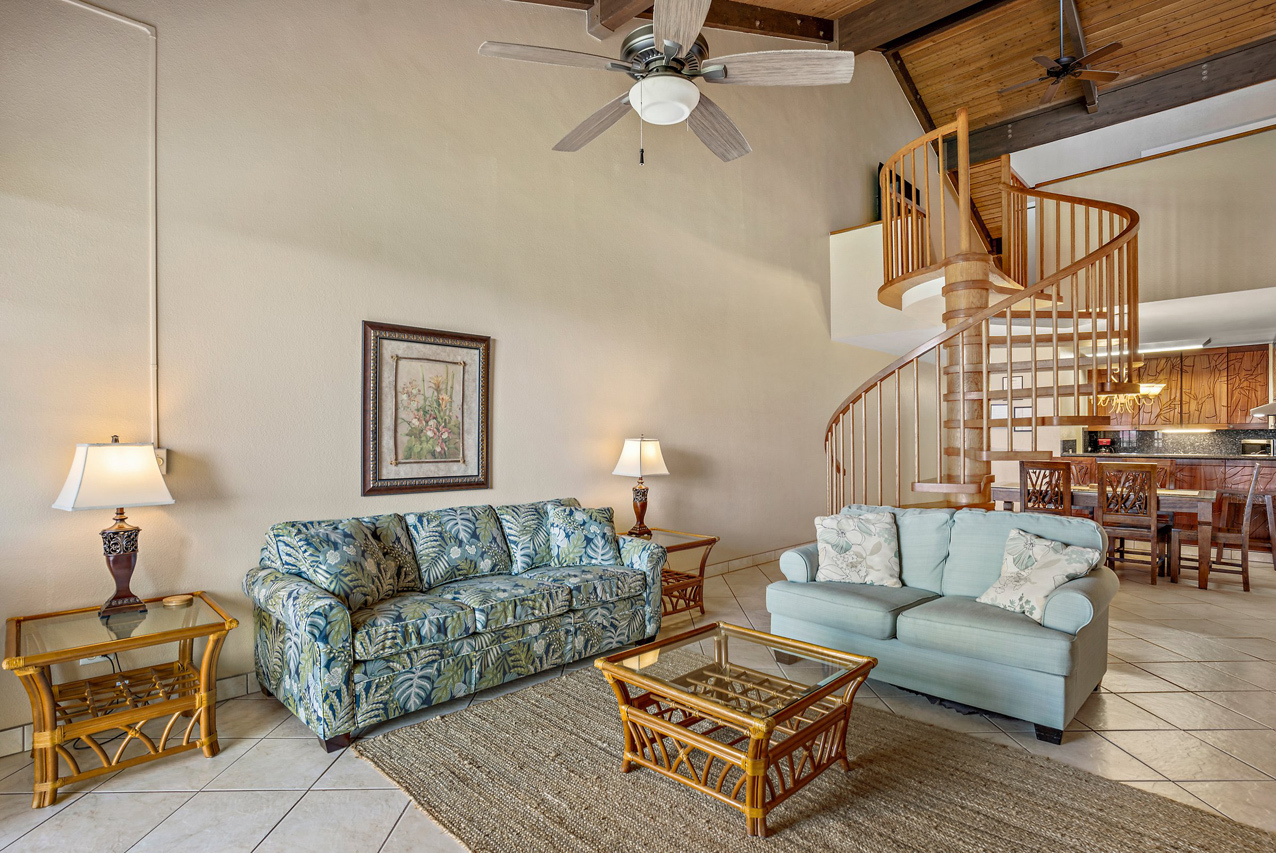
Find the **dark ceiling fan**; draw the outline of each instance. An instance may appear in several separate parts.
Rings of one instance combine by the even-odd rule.
[[[1064,0],[1060,0],[1059,44],[1059,57],[1054,59],[1041,55],[1032,58],[1046,70],[1044,76],[1000,89],[997,94],[1003,94],[1042,82],[1050,81],[1038,104],[1043,105],[1051,103],[1057,95],[1064,81],[1070,78],[1108,84],[1120,77],[1120,72],[1088,68],[1092,64],[1110,55],[1122,47],[1121,42],[1113,42],[1079,57],[1064,55],[1063,35],[1065,26],[1063,4]]]
[[[685,121],[701,141],[723,161],[730,161],[750,152],[751,148],[735,124],[707,95],[702,94],[695,81],[752,86],[791,86],[841,84],[851,81],[855,60],[851,52],[832,50],[780,50],[737,54],[709,59],[708,44],[701,34],[712,0],[655,0],[651,24],[642,25],[625,37],[619,59],[553,48],[488,41],[480,46],[479,53],[485,56],[624,73],[636,81],[630,89],[588,117],[554,146],[556,151],[577,151],[619,121],[632,107],[646,123],[670,125]]]

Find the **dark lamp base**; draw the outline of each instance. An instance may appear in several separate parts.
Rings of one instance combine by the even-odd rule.
[[[651,530],[646,525],[640,524],[636,524],[625,534],[632,537],[640,537],[645,538],[651,536]]]
[[[627,535],[637,537],[651,537],[651,531],[645,524],[645,514],[647,506],[648,489],[640,477],[638,483],[633,489],[633,505],[636,521],[634,526],[628,531]]]
[[[139,528],[127,524],[122,508],[117,510],[114,524],[101,532],[106,563],[115,584],[115,593],[100,607],[99,616],[132,611],[146,612],[146,605],[130,589],[129,584],[136,564]]]

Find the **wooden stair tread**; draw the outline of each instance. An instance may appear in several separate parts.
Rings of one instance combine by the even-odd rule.
[[[1067,383],[1059,385],[1057,393],[1054,385],[1038,385],[1037,389],[1028,388],[1007,390],[996,390],[988,392],[987,399],[991,401],[1005,401],[1009,393],[1014,400],[1038,398],[1071,397],[1078,395],[1091,396],[1094,391],[1094,386],[1088,383],[1075,386]],[[944,402],[953,402],[961,400],[980,401],[985,399],[985,391],[946,392],[943,396]]]
[[[1095,415],[1063,415],[1055,416],[1020,417],[1010,419],[1012,426],[1091,426],[1109,426],[1111,422],[1111,416]],[[947,429],[961,429],[961,422],[955,419],[943,420],[943,426]],[[965,420],[965,426],[969,428],[983,427],[984,423],[982,419],[972,418]],[[990,420],[991,427],[1005,427],[1007,423],[1007,418],[994,418]]]

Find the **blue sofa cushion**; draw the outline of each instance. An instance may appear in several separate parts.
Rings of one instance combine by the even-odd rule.
[[[570,592],[571,599],[570,608],[576,610],[615,600],[641,595],[645,589],[645,574],[621,567],[573,566],[569,567],[542,567],[529,570],[520,576],[553,584],[565,586]]]
[[[904,509],[893,507],[851,504],[845,507],[841,513],[857,515],[889,511],[895,516],[900,546],[901,568],[901,579],[903,585],[940,593],[945,566],[949,553],[949,542],[954,510],[941,508],[927,509],[920,508]]]
[[[430,588],[429,594],[461,603],[474,611],[476,631],[482,632],[538,620],[566,612],[570,604],[570,590],[565,586],[541,582],[524,576],[504,575],[483,575],[454,581]]]
[[[946,596],[952,595],[975,598],[987,591],[999,578],[1007,541],[1011,530],[1019,529],[1036,536],[1071,545],[1105,551],[1106,543],[1101,528],[1090,519],[1042,514],[964,509],[954,515],[948,557],[943,572],[942,594]]]
[[[890,639],[896,635],[896,622],[899,615],[911,608],[935,598],[936,594],[926,590],[898,587],[830,582],[800,582],[782,581],[767,586],[766,605],[769,612],[860,634],[876,639]]]
[[[896,637],[905,644],[1030,670],[1060,675],[1071,674],[1074,664],[1074,636],[1044,627],[1027,616],[959,596],[945,596],[922,604],[900,614],[896,626]]]
[[[468,577],[510,573],[511,562],[500,521],[494,509],[489,506],[451,508],[404,515],[413,544],[421,579],[421,588],[428,589],[442,583]]]
[[[386,555],[372,531],[356,518],[306,529],[296,533],[295,542],[302,569],[307,580],[338,598],[351,610],[370,606],[394,595],[399,574],[398,563]]]
[[[579,503],[574,497],[540,502],[499,506],[495,508],[501,523],[512,561],[511,573],[518,574],[539,566],[548,566],[551,562],[550,539],[548,520],[548,509],[554,506],[580,507]]]
[[[371,660],[408,651],[415,648],[465,637],[477,630],[473,609],[452,600],[421,593],[406,593],[381,601],[374,605],[354,611],[350,615],[353,632],[353,652],[355,660]]]
[[[411,538],[403,517],[395,514],[344,519],[359,521],[372,532],[386,556],[399,564],[399,575],[395,586],[397,592],[419,591],[420,581]],[[344,520],[334,520],[278,522],[269,529],[261,556],[261,565],[301,577],[305,577],[304,560],[297,538],[299,534],[337,525]]]

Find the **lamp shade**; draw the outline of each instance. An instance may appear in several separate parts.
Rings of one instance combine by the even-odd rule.
[[[173,499],[161,474],[153,445],[148,443],[77,444],[69,475],[52,508],[70,511],[174,504]]]
[[[663,459],[658,439],[626,438],[623,448],[613,474],[631,477],[640,477],[670,474]]]

